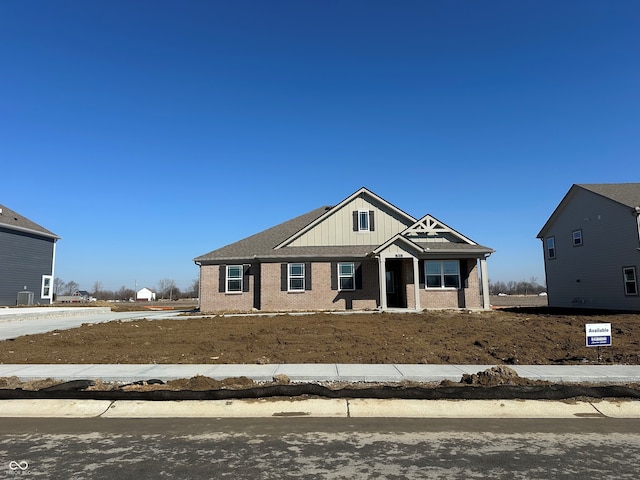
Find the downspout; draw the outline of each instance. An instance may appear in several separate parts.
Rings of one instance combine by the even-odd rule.
[[[54,239],[53,245],[51,273],[51,282],[52,282],[50,287],[51,289],[50,295],[48,300],[50,305],[53,304],[54,291],[55,277],[55,266],[56,252],[57,240]]]

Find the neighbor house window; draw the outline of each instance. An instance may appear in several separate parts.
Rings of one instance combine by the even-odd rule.
[[[338,263],[338,290],[355,290],[355,266],[353,262],[347,263]]]
[[[554,237],[550,237],[546,239],[547,247],[547,258],[552,259],[556,257],[555,243],[555,239]]]
[[[46,299],[51,299],[53,294],[52,287],[53,279],[51,275],[43,275],[42,278],[41,294],[41,298]]]
[[[573,246],[579,246],[583,244],[582,234],[582,230],[576,230],[572,232]]]
[[[228,265],[226,275],[226,292],[230,293],[237,292],[242,292],[243,288],[242,282],[243,282],[243,265]]]
[[[450,260],[446,261],[425,261],[425,282],[426,288],[460,288],[460,273],[459,262],[456,260]]]
[[[625,288],[625,295],[638,295],[636,271],[635,267],[623,267],[623,273]]]
[[[305,263],[289,263],[288,266],[288,291],[305,291]]]

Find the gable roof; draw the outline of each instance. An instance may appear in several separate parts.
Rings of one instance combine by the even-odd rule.
[[[390,210],[394,212],[409,223],[415,222],[415,218],[395,206],[372,192],[366,188],[362,187],[335,206],[326,210],[325,213],[303,228],[279,244],[274,248],[279,249],[287,245],[320,223],[325,220],[325,218],[349,203],[359,196],[362,195],[366,196],[375,203],[378,203]]]
[[[37,234],[37,235],[55,239],[56,240],[60,238],[59,236],[12,210],[0,204],[0,227],[4,227],[10,229],[27,233]]]
[[[274,248],[288,238],[324,214],[324,213],[332,207],[322,207],[280,224],[246,238],[207,253],[194,259],[195,263],[236,260],[239,261],[250,260],[256,257],[272,256]]]
[[[543,238],[545,233],[565,206],[575,194],[578,190],[585,190],[613,201],[629,208],[636,209],[640,207],[640,183],[613,183],[609,184],[573,184],[558,205],[538,234],[536,238]]]
[[[397,241],[404,243],[421,253],[426,253],[431,252],[460,254],[465,253],[476,255],[480,253],[489,254],[494,253],[495,250],[478,244],[472,240],[466,237],[429,214],[427,214],[419,220],[378,247],[373,252],[377,254],[384,250],[390,245]],[[421,235],[440,235],[448,234],[457,241],[443,241],[439,242],[429,241],[425,238],[420,238]]]

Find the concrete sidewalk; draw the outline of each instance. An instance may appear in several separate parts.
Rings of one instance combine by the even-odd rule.
[[[249,364],[203,364],[197,365],[177,364],[58,364],[54,365],[36,364],[0,364],[0,377],[16,377],[24,381],[49,378],[67,381],[81,379],[128,383],[152,379],[169,380],[189,378],[199,375],[219,380],[235,377],[246,377],[258,382],[271,381],[275,375],[286,375],[293,383],[348,382],[387,382],[398,383],[406,381],[423,382],[460,381],[463,374],[471,374],[486,370],[495,365],[418,365],[408,364],[269,364],[265,365]],[[568,366],[546,365],[516,365],[511,367],[523,378],[561,383],[576,383],[623,384],[640,382],[640,366],[631,365],[584,365]]]

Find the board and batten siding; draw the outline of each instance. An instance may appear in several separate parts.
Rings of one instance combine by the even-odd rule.
[[[334,246],[357,245],[378,245],[383,243],[412,224],[395,212],[363,197],[359,197],[333,212],[320,223],[291,242],[288,246],[296,247],[311,246]],[[354,231],[353,224],[353,212],[358,210],[374,211],[375,226],[374,231],[360,232]]]
[[[549,306],[640,310],[640,296],[625,296],[622,268],[634,265],[640,275],[640,253],[638,249],[638,233],[636,220],[627,207],[593,193],[579,189],[565,206],[545,235],[543,242],[547,279]],[[551,236],[555,239],[556,259],[547,259],[546,240]],[[574,230],[582,230],[583,245],[573,246],[573,235]]]
[[[52,274],[55,239],[46,238],[24,232],[20,232],[0,227],[0,305],[16,305],[17,296],[20,291],[29,291],[34,293],[34,303],[49,303],[48,299],[44,300],[41,298],[42,276]]]

